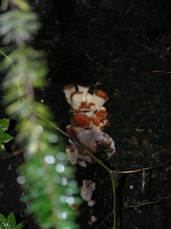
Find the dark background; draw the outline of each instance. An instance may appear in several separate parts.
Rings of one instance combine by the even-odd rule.
[[[156,165],[161,163],[168,162],[171,158],[171,119],[170,115],[171,97],[171,0],[77,0],[48,0],[30,0],[32,7],[38,14],[42,23],[42,28],[32,44],[36,49],[41,49],[46,53],[49,69],[47,77],[49,84],[48,88],[43,88],[37,91],[37,100],[43,100],[53,110],[56,121],[64,131],[70,120],[69,106],[65,101],[63,90],[64,85],[71,83],[85,85],[104,90],[109,96],[109,101],[105,104],[110,122],[110,127],[106,130],[115,141],[116,145],[116,153],[111,160],[107,162],[111,168],[122,170],[128,170]],[[122,175],[118,181],[119,185],[117,191],[117,223],[119,229],[171,229],[170,213],[171,209],[171,183],[169,178],[171,174],[171,167],[169,163],[161,168],[145,173],[145,187],[142,186],[143,178],[143,173]],[[91,214],[98,218],[98,223],[91,228],[95,228],[112,210],[112,197],[110,179],[102,167],[96,165],[90,165],[86,168],[77,168],[77,176],[79,184],[84,179],[92,179],[96,184],[96,190],[93,197],[96,201],[96,205],[91,209],[85,204],[81,205],[78,221],[83,229],[90,228],[88,221]],[[37,228],[33,224],[32,219],[28,219],[24,212],[24,208],[19,199],[23,192],[16,182],[16,169],[22,160],[22,155],[11,157],[0,156],[0,204],[1,212],[6,214],[12,211],[21,219],[25,221],[26,228]],[[159,202],[131,207],[135,203],[155,200]],[[111,216],[108,221],[98,228],[111,228]]]

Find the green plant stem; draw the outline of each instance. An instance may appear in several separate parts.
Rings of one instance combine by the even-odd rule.
[[[114,216],[113,223],[113,229],[116,229],[116,192],[115,183],[115,179],[112,175],[111,173],[110,175],[112,186],[113,200],[113,218]]]

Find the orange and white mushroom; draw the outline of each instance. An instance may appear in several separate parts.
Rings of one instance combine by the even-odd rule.
[[[78,91],[83,93],[83,98],[82,98],[84,102],[86,99],[86,97],[90,87],[89,86],[85,86],[77,85]]]
[[[104,107],[102,107],[98,110],[97,111],[95,114],[95,117],[99,118],[101,120],[105,119],[107,116],[106,108]]]
[[[96,88],[93,92],[93,96],[92,100],[95,104],[96,108],[96,110],[99,110],[103,105],[109,98],[107,94],[102,90],[98,90]]]
[[[67,125],[66,129],[66,133],[71,137],[76,137],[77,133],[71,125]]]
[[[83,100],[83,92],[75,91],[71,94],[70,98],[71,104],[71,105],[74,110],[78,109]]]
[[[93,131],[101,131],[102,130],[101,126],[101,122],[99,118],[93,118],[91,124],[90,129]]]
[[[66,99],[69,104],[71,105],[71,100],[70,99],[71,95],[75,90],[76,92],[76,88],[74,84],[68,84],[70,85],[66,85],[63,90],[63,91],[65,94]]]
[[[103,132],[104,126],[109,125],[109,121],[107,118],[107,113],[106,109],[103,105],[109,98],[107,94],[102,90],[95,89],[93,92],[93,95],[89,93],[89,86],[84,86],[71,84],[64,87],[64,92],[67,100],[73,109],[72,114],[71,120],[71,125],[68,125],[66,129],[67,134],[79,140],[88,148],[93,152],[97,154],[101,157],[101,156],[109,159],[115,151],[115,146],[113,140],[107,133]],[[92,163],[93,159],[85,152],[85,150],[79,148],[70,140],[70,146],[66,150],[72,164],[78,164],[81,166],[86,166],[87,162]]]
[[[83,114],[75,114],[71,119],[71,123],[72,127],[77,133],[82,131],[87,128],[89,128],[91,120],[90,119],[90,118]]]
[[[94,115],[94,111],[92,110],[86,110],[84,113],[85,115],[91,119],[92,119]]]

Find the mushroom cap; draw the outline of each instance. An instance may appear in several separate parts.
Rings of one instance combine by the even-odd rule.
[[[66,132],[69,136],[74,137],[76,137],[76,133],[77,134],[73,127],[70,125],[69,124],[66,128]]]
[[[101,131],[101,123],[100,119],[99,119],[95,117],[92,119],[92,120],[90,128],[92,131]]]
[[[87,108],[90,110],[94,111],[95,109],[95,103],[94,102],[90,102],[90,104],[89,102]]]
[[[90,118],[83,114],[78,114],[74,115],[71,119],[71,122],[72,126],[86,128],[88,128],[90,124]]]
[[[84,93],[84,91],[88,92],[88,91],[90,87],[91,86],[87,86],[77,85],[78,91],[83,91]]]
[[[110,126],[110,123],[108,119],[106,118],[104,119],[103,120],[103,125],[108,126]]]
[[[75,89],[75,85],[73,84],[69,84],[65,86],[64,86],[63,90],[67,90],[73,88]]]
[[[68,84],[70,85],[66,85],[63,89],[64,94],[65,92],[65,96],[69,104],[70,104],[71,100],[70,102],[70,97],[71,95],[76,89],[74,84]]]
[[[102,90],[98,90],[96,89],[93,91],[93,95],[92,100],[95,104],[96,110],[99,110],[108,99],[109,98],[107,94]]]
[[[83,100],[83,92],[75,91],[73,92],[72,93],[70,97],[71,105],[73,109],[78,109],[80,105]]]
[[[79,109],[86,109],[87,107],[87,103],[88,102],[85,101],[81,102],[81,103],[79,107]]]
[[[95,191],[96,184],[90,180],[83,180],[83,184],[81,188],[81,192],[80,194],[83,199],[84,200],[88,202],[89,201],[90,201],[93,194],[94,189]]]
[[[94,152],[98,153],[97,150],[98,148],[98,150],[104,147],[105,145],[107,148],[108,153],[109,151],[110,157],[115,151],[115,144],[112,138],[106,133],[102,131],[85,130],[81,132],[77,134],[77,136],[80,141],[86,146]],[[101,146],[103,147],[100,147]]]
[[[70,96],[71,101],[78,102],[82,102],[83,92],[75,91],[73,92],[72,93]]]
[[[94,89],[93,94],[97,95],[97,96],[101,97],[105,100],[107,101],[109,98],[110,97],[106,94],[107,93],[102,90],[96,89]]]
[[[101,123],[99,118],[93,118],[92,122],[93,120],[93,122],[96,126],[100,126],[100,122]]]
[[[105,119],[107,117],[107,113],[105,108],[103,107],[101,107],[95,114],[96,117],[100,119]]]
[[[73,100],[75,96],[80,95],[81,99],[82,97],[83,92],[77,91],[73,91],[70,97],[71,99],[72,100]]]
[[[86,116],[90,117],[91,119],[94,115],[94,111],[92,110],[88,110],[84,112]]]
[[[90,87],[89,86],[85,86],[77,85],[78,91],[82,92],[83,94],[83,101],[87,100],[86,99],[86,96],[88,92]]]

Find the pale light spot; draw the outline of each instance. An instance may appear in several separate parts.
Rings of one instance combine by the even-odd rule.
[[[55,162],[55,157],[51,155],[47,155],[46,157],[45,155],[44,161],[48,164],[54,164]]]
[[[22,185],[26,182],[24,181],[26,181],[24,176],[21,175],[17,177],[17,182]]]
[[[66,177],[62,177],[61,180],[61,184],[65,186],[66,184],[67,186],[68,181]]]
[[[37,58],[38,56],[38,52],[35,50],[34,49],[31,53],[31,57],[33,58]]]
[[[66,157],[65,153],[63,152],[58,152],[57,155],[57,159],[61,161],[65,159]]]
[[[70,196],[73,195],[73,189],[71,188],[69,188],[65,191],[66,195]]]
[[[65,203],[66,203],[67,199],[67,196],[61,196],[60,198],[60,202]]]
[[[56,143],[57,141],[57,136],[55,134],[51,134],[48,139],[51,143]]]
[[[58,164],[56,167],[56,171],[59,172],[63,172],[65,170],[65,166],[62,164]]]
[[[133,187],[135,186],[131,185],[129,187],[131,190],[135,188]]]
[[[67,199],[67,203],[70,205],[74,204],[75,201],[73,197],[68,197]]]
[[[38,124],[37,129],[39,132],[40,133],[44,132],[43,131],[43,127],[39,125]]]
[[[59,214],[60,216],[60,218],[65,219],[67,218],[67,212],[63,212]]]

